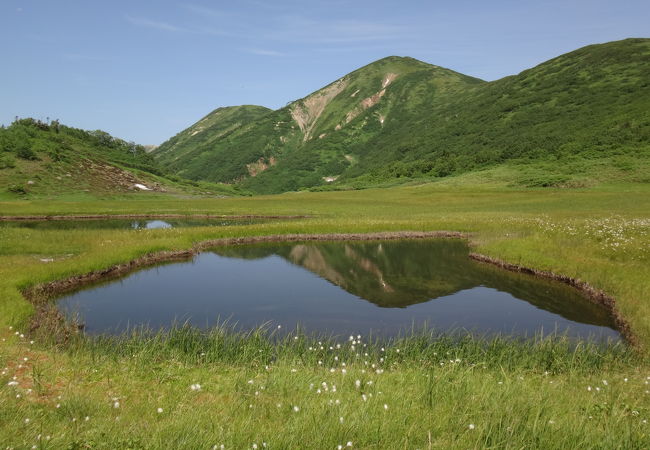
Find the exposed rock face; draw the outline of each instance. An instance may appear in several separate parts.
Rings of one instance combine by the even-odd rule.
[[[311,134],[319,117],[331,100],[337,96],[340,92],[344,90],[348,83],[346,79],[341,79],[336,82],[313,94],[301,101],[296,102],[291,109],[291,115],[298,125],[304,136],[303,140],[306,141],[311,138]]]
[[[382,89],[373,95],[362,100],[357,107],[347,113],[344,124],[348,124],[367,109],[372,107],[377,104],[386,92],[386,88],[397,78],[398,74],[394,73],[387,73],[382,80]],[[383,121],[380,117],[380,121],[383,126]],[[340,125],[337,126],[336,130],[340,129]]]
[[[394,73],[387,73],[382,82],[382,88],[385,88],[397,78],[398,74]]]
[[[268,160],[263,157],[256,161],[246,165],[249,175],[253,177],[257,176],[260,173],[266,170],[271,166],[273,166],[276,164],[276,160],[272,155]]]

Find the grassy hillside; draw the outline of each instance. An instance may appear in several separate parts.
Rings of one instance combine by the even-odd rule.
[[[356,188],[417,178],[438,179],[504,166],[509,174],[503,182],[524,186],[583,186],[607,180],[648,181],[650,156],[650,45],[649,39],[630,39],[581,48],[516,75],[488,83],[409,58],[388,57],[349,74],[320,90],[279,110],[269,112],[228,134],[223,134],[196,144],[187,141],[187,148],[153,153],[162,161],[172,158],[171,153],[192,152],[192,159],[179,160],[173,169],[189,178],[238,183],[256,192],[269,193],[312,187]]]
[[[312,94],[276,111],[270,111],[252,122],[239,125],[227,133],[198,142],[189,140],[175,145],[175,138],[165,143],[152,154],[177,173],[189,178],[228,182],[240,182],[242,186],[260,192],[280,192],[327,183],[326,178],[337,176],[356,163],[356,157],[348,152],[348,147],[353,144],[360,145],[383,132],[384,123],[391,118],[406,114],[416,116],[421,114],[427,103],[443,93],[459,91],[482,81],[410,58],[388,57],[359,69]],[[185,136],[194,133],[209,116],[179,135]],[[231,118],[225,118],[224,129],[231,127]],[[168,162],[177,155],[182,155],[173,165]],[[413,88],[404,90],[404,84]]]
[[[518,165],[533,164],[545,168],[520,180],[522,184],[532,186],[562,185],[576,179],[576,175],[589,175],[593,159],[612,158],[612,165],[624,171],[633,171],[639,168],[638,161],[643,160],[647,164],[650,158],[650,58],[650,39],[634,39],[587,47],[559,57],[517,75],[486,84],[457,96],[446,97],[444,102],[432,103],[432,110],[415,122],[403,123],[365,145],[354,147],[360,156],[358,165],[345,174],[347,178],[361,177],[368,181],[421,175],[442,177],[512,161]],[[640,181],[650,181],[645,171]]]
[[[162,166],[170,169],[181,175],[185,172],[192,173],[199,170],[203,160],[210,157],[209,150],[214,143],[253,122],[272,110],[261,106],[249,105],[218,108],[187,129],[179,133],[164,143],[155,150],[155,155]]]
[[[0,198],[23,198],[68,196],[73,198],[138,193],[153,195],[157,193],[210,193],[231,194],[235,192],[232,187],[210,183],[190,182],[174,176],[168,177],[143,146],[116,138],[101,130],[89,131],[63,126],[58,121],[46,122],[27,118],[17,120],[8,127],[0,129]],[[143,185],[148,189],[140,189],[137,185]]]

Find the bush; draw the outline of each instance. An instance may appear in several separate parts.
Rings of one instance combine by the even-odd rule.
[[[27,191],[25,187],[21,185],[15,184],[14,185],[10,185],[7,190],[12,193],[24,195],[25,194],[27,194]]]
[[[24,146],[20,146],[16,151],[17,156],[23,159],[28,160],[37,160],[38,158],[36,154],[29,146],[25,145]]]
[[[0,169],[10,168],[14,168],[16,164],[15,159],[10,155],[4,155],[0,156]]]

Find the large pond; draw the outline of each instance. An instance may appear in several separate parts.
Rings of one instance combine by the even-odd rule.
[[[190,261],[165,264],[133,273],[121,279],[90,287],[59,299],[58,304],[65,315],[83,323],[87,333],[120,333],[130,328],[143,326],[160,329],[187,322],[197,327],[208,327],[225,321],[239,329],[248,330],[264,324],[283,333],[300,328],[307,333],[345,336],[358,334],[391,337],[425,328],[445,333],[471,332],[482,336],[499,334],[518,337],[557,333],[581,340],[619,340],[620,336],[605,310],[582,297],[577,291],[565,285],[499,269],[469,259],[467,244],[458,240],[407,240],[403,241],[327,242],[258,244],[223,247],[199,254]]]
[[[51,230],[90,229],[155,229],[189,227],[246,225],[280,221],[289,219],[267,218],[229,218],[176,218],[154,219],[112,219],[108,218],[94,219],[77,219],[37,220],[14,220],[0,221],[0,227],[25,228]]]

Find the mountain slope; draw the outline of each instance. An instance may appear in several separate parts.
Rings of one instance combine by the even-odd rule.
[[[179,161],[179,165],[167,165],[170,169],[190,178],[227,182],[238,182],[259,192],[280,192],[323,183],[327,177],[336,177],[355,162],[354,157],[346,153],[346,146],[351,142],[360,143],[381,132],[385,123],[394,114],[418,114],[427,100],[443,92],[457,90],[480,83],[482,81],[409,58],[388,57],[361,68],[325,87],[276,111],[271,111],[251,122],[242,124],[228,133],[201,143],[190,143],[182,148],[169,150],[173,144],[170,139],[152,154],[165,165],[175,153],[191,154],[191,160]],[[186,135],[194,132],[200,122],[181,133]],[[416,85],[417,89],[403,90],[404,78],[407,85]]]
[[[226,107],[216,109],[193,125],[165,142],[155,150],[155,155],[162,166],[175,171],[181,176],[186,169],[191,173],[197,169],[192,169],[192,163],[203,158],[204,149],[209,148],[217,141],[224,138],[239,129],[253,122],[272,110],[261,106],[249,105]]]
[[[227,134],[214,134],[197,145],[188,144],[184,152],[192,157],[169,168],[190,178],[236,183],[257,192],[272,193],[326,185],[363,187],[392,180],[419,178],[436,179],[502,165],[517,165],[516,182],[525,185],[570,185],[576,178],[593,176],[594,161],[636,174],[638,162],[650,160],[650,55],[650,39],[628,39],[620,41],[586,47],[558,57],[516,75],[488,83],[410,58],[388,57],[353,72],[310,95],[276,111],[267,112]],[[177,151],[158,151],[153,154],[162,161]]]
[[[48,197],[65,195],[100,196],[141,192],[203,193],[207,191],[232,194],[233,187],[202,184],[179,179],[172,180],[163,173],[145,147],[116,138],[101,130],[87,131],[61,125],[58,121],[46,122],[27,118],[15,120],[9,127],[0,127],[0,197]]]
[[[354,149],[360,156],[360,163],[346,175],[350,178],[358,176],[376,180],[421,174],[439,176],[460,173],[513,160],[550,160],[593,159],[619,155],[648,158],[650,142],[650,39],[631,39],[606,44],[589,46],[553,59],[520,74],[482,85],[479,89],[468,91],[459,96],[444,98],[445,102],[432,103],[430,111],[418,121],[403,124],[364,146],[358,146]],[[382,148],[383,152],[375,152],[371,148]],[[564,177],[560,174],[556,178],[561,181]]]

